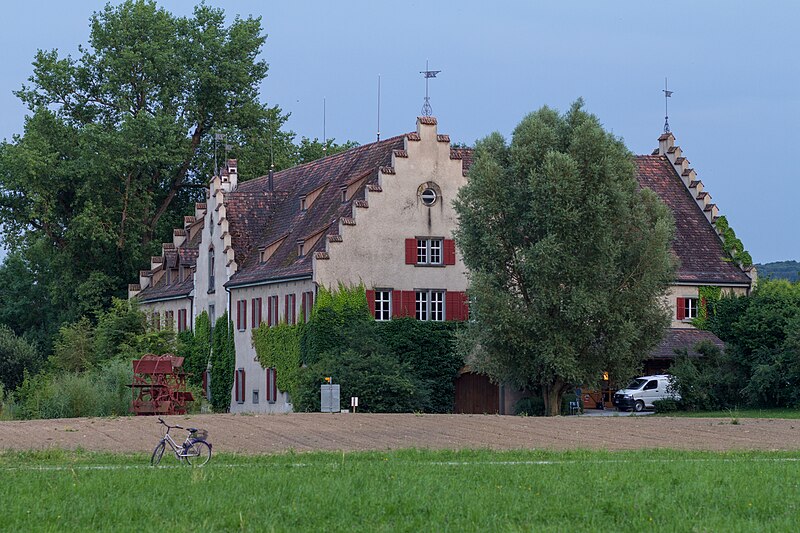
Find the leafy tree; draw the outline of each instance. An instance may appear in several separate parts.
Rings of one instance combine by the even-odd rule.
[[[335,139],[329,139],[322,143],[318,138],[310,139],[302,136],[300,143],[296,146],[295,159],[296,163],[300,164],[316,160],[342,152],[357,146],[359,144],[353,141],[348,141],[342,144],[335,143]]]
[[[177,354],[185,358],[183,367],[186,372],[190,374],[189,381],[192,385],[198,387],[202,385],[202,377],[207,368],[211,347],[211,326],[208,312],[204,311],[195,319],[195,326],[194,331],[186,330],[178,334],[178,343]]]
[[[652,191],[638,189],[633,158],[621,141],[603,129],[596,117],[585,112],[579,99],[564,116],[546,107],[525,117],[515,130],[510,144],[497,132],[478,142],[468,184],[462,188],[455,203],[460,224],[455,237],[470,271],[471,323],[461,340],[462,349],[475,369],[500,382],[542,389],[547,414],[559,415],[562,393],[576,384],[596,384],[604,370],[619,376],[634,375],[646,353],[658,342],[670,320],[661,300],[675,270],[669,247],[675,230],[670,212]]]
[[[233,146],[230,156],[240,158],[241,180],[267,173],[265,155],[273,144],[279,168],[294,164],[293,133],[280,131],[288,116],[260,101],[258,90],[267,73],[267,63],[259,58],[265,38],[259,18],[236,18],[228,25],[223,11],[201,3],[188,18],[175,16],[148,0],[127,0],[116,6],[110,5],[91,16],[88,46],[81,46],[77,57],[60,55],[56,50],[37,52],[30,81],[15,93],[29,109],[24,134],[0,145],[0,222],[5,232],[4,240],[20,258],[6,263],[0,276],[24,268],[32,281],[29,292],[16,285],[8,290],[24,298],[2,301],[0,315],[18,330],[27,331],[37,326],[22,318],[24,302],[39,302],[45,293],[55,311],[47,320],[70,323],[83,315],[96,314],[108,305],[110,295],[122,296],[125,285],[171,235],[171,227],[178,227],[213,171],[215,133],[222,133]]]
[[[35,374],[42,365],[43,360],[38,348],[23,338],[18,336],[7,326],[0,325],[0,384],[6,391],[13,391],[23,380],[25,373]]]
[[[53,352],[49,359],[50,364],[56,371],[78,372],[88,370],[96,360],[96,354],[94,340],[94,328],[88,318],[84,317],[73,324],[62,326],[56,339]]]

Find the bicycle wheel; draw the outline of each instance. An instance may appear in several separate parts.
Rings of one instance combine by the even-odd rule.
[[[157,466],[161,460],[163,456],[165,448],[165,441],[162,440],[155,448],[152,454],[150,462],[151,466]]]
[[[199,467],[204,465],[211,459],[211,447],[206,441],[194,441],[191,446],[187,449],[185,458],[188,464]]]

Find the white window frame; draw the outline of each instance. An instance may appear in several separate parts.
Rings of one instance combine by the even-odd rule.
[[[699,317],[699,309],[700,299],[691,297],[689,298],[684,298],[684,318],[687,320],[691,320]]]
[[[415,289],[415,315],[418,320],[429,321],[444,321],[446,318],[446,304],[445,291],[438,289]]]
[[[376,321],[387,321],[392,319],[392,289],[375,289],[375,312],[374,316]]]
[[[417,254],[416,265],[437,266],[443,265],[443,250],[444,238],[417,238]]]

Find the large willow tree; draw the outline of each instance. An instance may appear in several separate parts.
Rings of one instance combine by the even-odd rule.
[[[456,238],[470,272],[471,322],[462,343],[471,365],[500,383],[542,390],[547,414],[559,415],[562,393],[576,385],[597,383],[604,370],[621,377],[634,373],[650,349],[658,342],[670,320],[661,298],[675,271],[669,247],[675,230],[670,212],[652,191],[638,188],[633,157],[621,141],[603,129],[595,116],[585,112],[579,99],[564,116],[546,107],[526,116],[514,131],[510,145],[497,132],[478,142],[467,185],[460,192],[455,204],[460,223]]]

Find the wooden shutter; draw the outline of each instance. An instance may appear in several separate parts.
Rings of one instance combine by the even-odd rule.
[[[291,298],[291,308],[292,324],[296,324],[297,322],[297,316],[296,295],[292,293]]]
[[[455,265],[455,244],[454,240],[450,239],[444,239],[443,243],[444,251],[444,265]]]
[[[398,317],[397,318],[405,316],[402,310],[402,291],[394,290],[392,293],[392,318]]]
[[[235,378],[234,389],[235,401],[238,403],[240,400],[240,371],[237,369],[235,372]]]
[[[314,302],[314,292],[312,291],[308,291],[307,295],[307,320],[310,320]]]
[[[366,297],[369,309],[372,316],[375,317],[375,291],[373,290],[367,290],[366,293]]]
[[[685,318],[685,298],[677,298],[677,312],[676,316],[677,320],[684,320]]]
[[[412,265],[417,263],[417,241],[415,238],[405,239],[405,263],[408,264],[412,264]]]
[[[457,308],[455,296],[456,296],[456,292],[447,291],[445,294],[445,320],[450,321],[454,320],[458,320],[457,315]]]
[[[462,320],[469,320],[469,300],[467,292],[461,292],[461,310]]]
[[[287,324],[290,324],[291,317],[290,314],[290,305],[289,301],[290,299],[289,294],[285,295],[285,308],[284,317]]]
[[[267,368],[266,371],[266,400],[270,403],[275,403],[277,399],[277,385],[276,381],[277,375],[275,368]]]
[[[268,296],[267,316],[267,322],[269,326],[273,326],[272,307],[272,296]]]
[[[413,291],[402,291],[402,300],[403,316],[412,317],[416,317],[416,292],[412,290]]]

